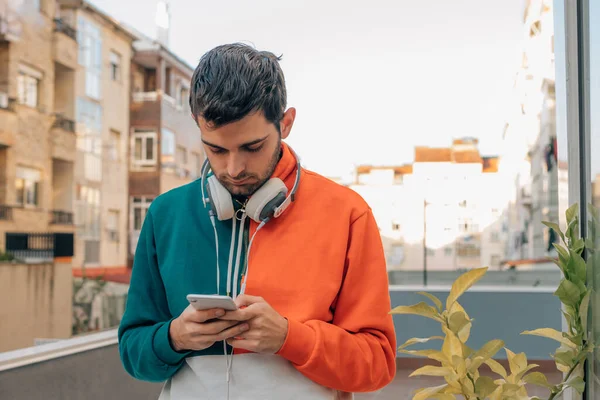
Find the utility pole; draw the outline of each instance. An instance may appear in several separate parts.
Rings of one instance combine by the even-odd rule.
[[[427,204],[426,198],[424,198],[423,203],[423,215],[424,219],[423,228],[424,229],[423,236],[423,258],[424,256],[423,263],[423,285],[427,287],[427,239],[426,241],[427,232],[426,228],[427,222],[427,215],[426,211],[428,203]]]

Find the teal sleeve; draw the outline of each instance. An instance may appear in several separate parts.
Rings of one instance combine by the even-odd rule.
[[[142,228],[137,246],[125,311],[118,330],[120,358],[126,371],[135,378],[146,381],[159,382],[166,381],[178,371],[188,353],[178,353],[171,347],[169,336],[169,327],[173,317],[170,313],[162,280],[159,271],[156,252],[156,246],[151,206]]]

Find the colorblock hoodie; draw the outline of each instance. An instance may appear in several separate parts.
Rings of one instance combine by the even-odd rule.
[[[257,354],[237,349],[233,353],[230,383],[226,379],[226,364],[222,341],[203,351],[176,352],[169,343],[169,325],[189,304],[185,297],[189,294],[215,294],[217,280],[214,230],[202,201],[202,182],[198,180],[158,196],[151,204],[142,228],[135,256],[126,308],[119,329],[119,348],[122,362],[127,372],[137,379],[165,383],[160,399],[309,399],[331,399],[343,393],[378,391],[395,377],[396,341],[392,317],[385,260],[380,236],[371,209],[357,193],[303,168],[295,201],[280,217],[270,221],[256,234],[248,258],[248,275],[245,294],[262,297],[280,314],[288,320],[288,332],[282,348],[274,355]],[[216,221],[219,242],[220,294],[226,293],[229,252],[244,252],[257,224],[249,218],[244,222]],[[291,191],[296,173],[296,160],[287,145],[282,144],[283,154],[274,172]],[[240,287],[242,274],[234,274],[230,285]],[[240,271],[244,271],[243,256]]]

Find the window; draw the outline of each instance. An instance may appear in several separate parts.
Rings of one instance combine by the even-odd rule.
[[[427,256],[435,256],[435,249],[429,248],[426,249]]]
[[[493,243],[499,243],[500,241],[500,233],[497,231],[492,231],[490,241]]]
[[[41,1],[43,0],[32,0],[34,8],[37,10],[41,10]]]
[[[496,254],[492,254],[490,260],[490,265],[496,267],[500,266],[501,258],[501,256]]]
[[[156,165],[157,159],[155,146],[157,133],[150,131],[135,131],[132,138],[132,164],[139,167]]]
[[[18,205],[29,207],[35,207],[39,205],[39,196],[40,174],[40,170],[22,167],[17,167],[16,172],[16,197]]]
[[[85,92],[87,96],[99,100],[101,95],[101,81],[102,59],[102,41],[100,29],[94,24],[89,21],[85,18],[80,16],[78,20],[78,25],[77,29],[79,49],[79,64],[85,67]]]
[[[102,108],[100,104],[81,97],[77,99],[76,108],[77,132],[77,145],[79,149],[85,152],[101,155],[102,147],[101,133],[102,131]]]
[[[174,167],[175,162],[175,150],[176,146],[175,139],[175,133],[168,129],[164,128],[163,127],[161,135],[161,163],[164,168]]]
[[[107,215],[106,228],[108,236],[109,241],[117,242],[119,239],[119,210],[109,210]]]
[[[121,55],[111,50],[110,55],[110,72],[112,81],[121,81]]]
[[[19,65],[19,74],[17,79],[18,101],[21,104],[34,108],[38,107],[39,89],[39,84],[42,78],[42,73],[34,69],[24,65]]]
[[[401,229],[401,225],[398,223],[393,222],[392,225],[392,230],[395,231],[400,231]]]
[[[445,246],[444,251],[445,256],[451,256],[453,252],[453,251],[452,247],[446,247]]]
[[[181,167],[185,167],[187,164],[187,151],[185,147],[181,146],[177,146],[177,164]]]
[[[76,198],[77,202],[76,215],[76,221],[79,232],[80,235],[88,239],[100,239],[100,189],[82,185],[77,185],[76,190]]]
[[[121,148],[121,134],[118,130],[111,129],[110,134],[109,159],[116,162],[120,162],[122,153]]]
[[[145,218],[148,210],[154,198],[140,197],[134,197],[132,201],[132,226],[134,231],[140,231],[142,227]]]

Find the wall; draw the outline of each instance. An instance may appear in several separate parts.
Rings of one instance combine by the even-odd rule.
[[[0,303],[11,307],[0,307],[0,320],[2,324],[0,331],[0,352],[32,346],[35,338],[67,338],[71,336],[72,302],[72,275],[70,263],[38,264],[22,264],[0,263]]]
[[[529,360],[550,360],[549,355],[558,348],[558,344],[550,339],[521,335],[521,331],[547,327],[561,331],[560,301],[550,290],[537,292],[522,292],[508,288],[480,291],[473,288],[459,299],[460,303],[474,320],[470,338],[467,343],[472,348],[478,349],[488,341],[494,339],[504,340],[507,348],[516,353],[525,352]],[[413,337],[427,337],[441,334],[439,323],[423,317],[408,315],[394,315],[394,320],[398,345]],[[390,292],[392,307],[403,305],[411,305],[423,301],[430,301],[415,292],[421,289],[407,289],[391,288]],[[429,290],[425,287],[425,291],[436,295],[444,303],[449,290]],[[506,354],[502,349],[495,358],[506,359]],[[424,348],[440,348],[441,342],[433,342],[435,347],[421,347]]]

